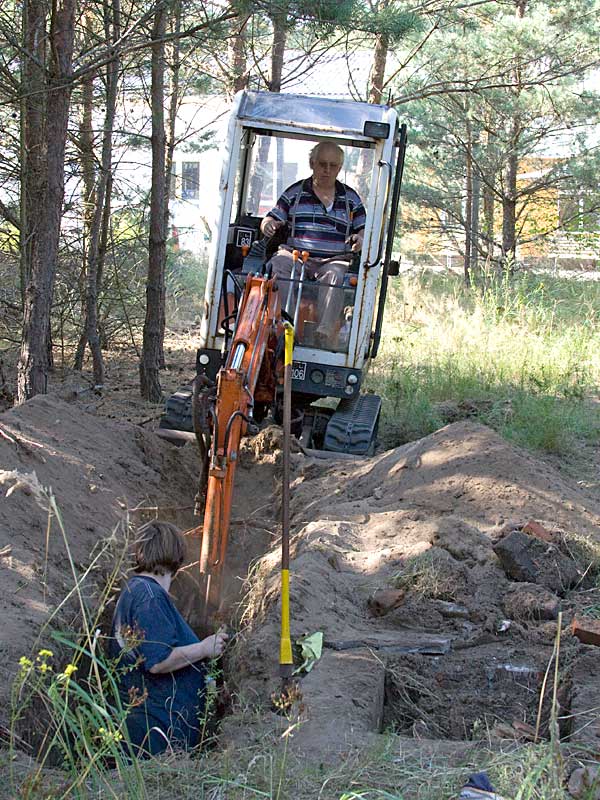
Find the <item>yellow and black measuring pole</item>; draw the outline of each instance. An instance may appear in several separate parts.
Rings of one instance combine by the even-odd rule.
[[[293,660],[290,629],[289,586],[289,496],[290,474],[291,413],[292,363],[293,359],[294,333],[293,326],[288,322],[284,322],[285,338],[283,408],[283,475],[282,498],[282,552],[281,575],[281,624],[280,647],[280,673],[283,691],[287,690],[293,671]]]

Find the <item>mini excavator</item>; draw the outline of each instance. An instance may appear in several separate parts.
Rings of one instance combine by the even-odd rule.
[[[284,326],[293,324],[295,338],[291,371],[291,425],[303,448],[364,455],[374,451],[381,401],[377,395],[360,391],[367,365],[378,353],[389,276],[398,274],[399,265],[392,257],[406,142],[406,125],[400,126],[395,111],[389,107],[325,98],[243,91],[236,95],[224,148],[217,225],[209,267],[195,380],[168,399],[158,434],[173,441],[196,438],[203,466],[196,511],[204,514],[200,550],[201,591],[205,597],[202,628],[218,619],[223,571],[226,557],[233,487],[241,437],[254,432],[270,410],[276,423],[283,420]],[[346,156],[340,180],[360,191],[367,214],[362,251],[355,256],[342,285],[343,307],[333,340],[325,344],[314,336],[319,314],[319,286],[304,275],[309,252],[294,251],[291,280],[280,282],[270,274],[269,260],[278,243],[260,237],[260,222],[286,186],[308,174],[308,152],[322,140],[343,146]]]

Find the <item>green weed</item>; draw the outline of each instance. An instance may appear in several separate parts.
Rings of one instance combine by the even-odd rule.
[[[402,278],[391,291],[387,303],[384,344],[368,378],[368,385],[384,398],[381,434],[385,445],[394,446],[427,434],[443,424],[469,415],[489,424],[505,436],[533,449],[562,454],[572,452],[579,441],[597,441],[600,422],[597,406],[589,401],[600,384],[600,287],[597,283],[536,277],[523,272],[515,277],[493,278],[479,286],[468,290],[457,276],[429,274]]]

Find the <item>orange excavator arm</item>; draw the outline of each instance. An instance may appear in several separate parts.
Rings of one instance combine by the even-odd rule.
[[[223,570],[226,557],[234,480],[241,439],[252,422],[254,402],[272,402],[276,386],[275,351],[283,330],[280,297],[276,280],[249,274],[240,303],[232,340],[225,365],[220,371],[217,380],[216,402],[212,412],[212,446],[209,459],[204,520],[202,530],[199,566],[204,603],[202,625],[207,631],[210,622],[214,620],[220,607]]]

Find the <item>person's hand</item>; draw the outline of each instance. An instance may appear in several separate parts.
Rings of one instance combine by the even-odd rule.
[[[283,221],[277,220],[271,217],[267,217],[263,220],[262,227],[261,225],[263,234],[267,237],[272,237],[277,230],[284,224]]]
[[[350,244],[352,252],[357,253],[362,249],[364,235],[361,230],[359,233],[353,234],[346,240],[346,244]]]
[[[215,658],[221,655],[227,643],[229,637],[224,628],[221,628],[214,634],[203,639],[202,643],[205,647],[206,656],[204,657],[210,659]]]

